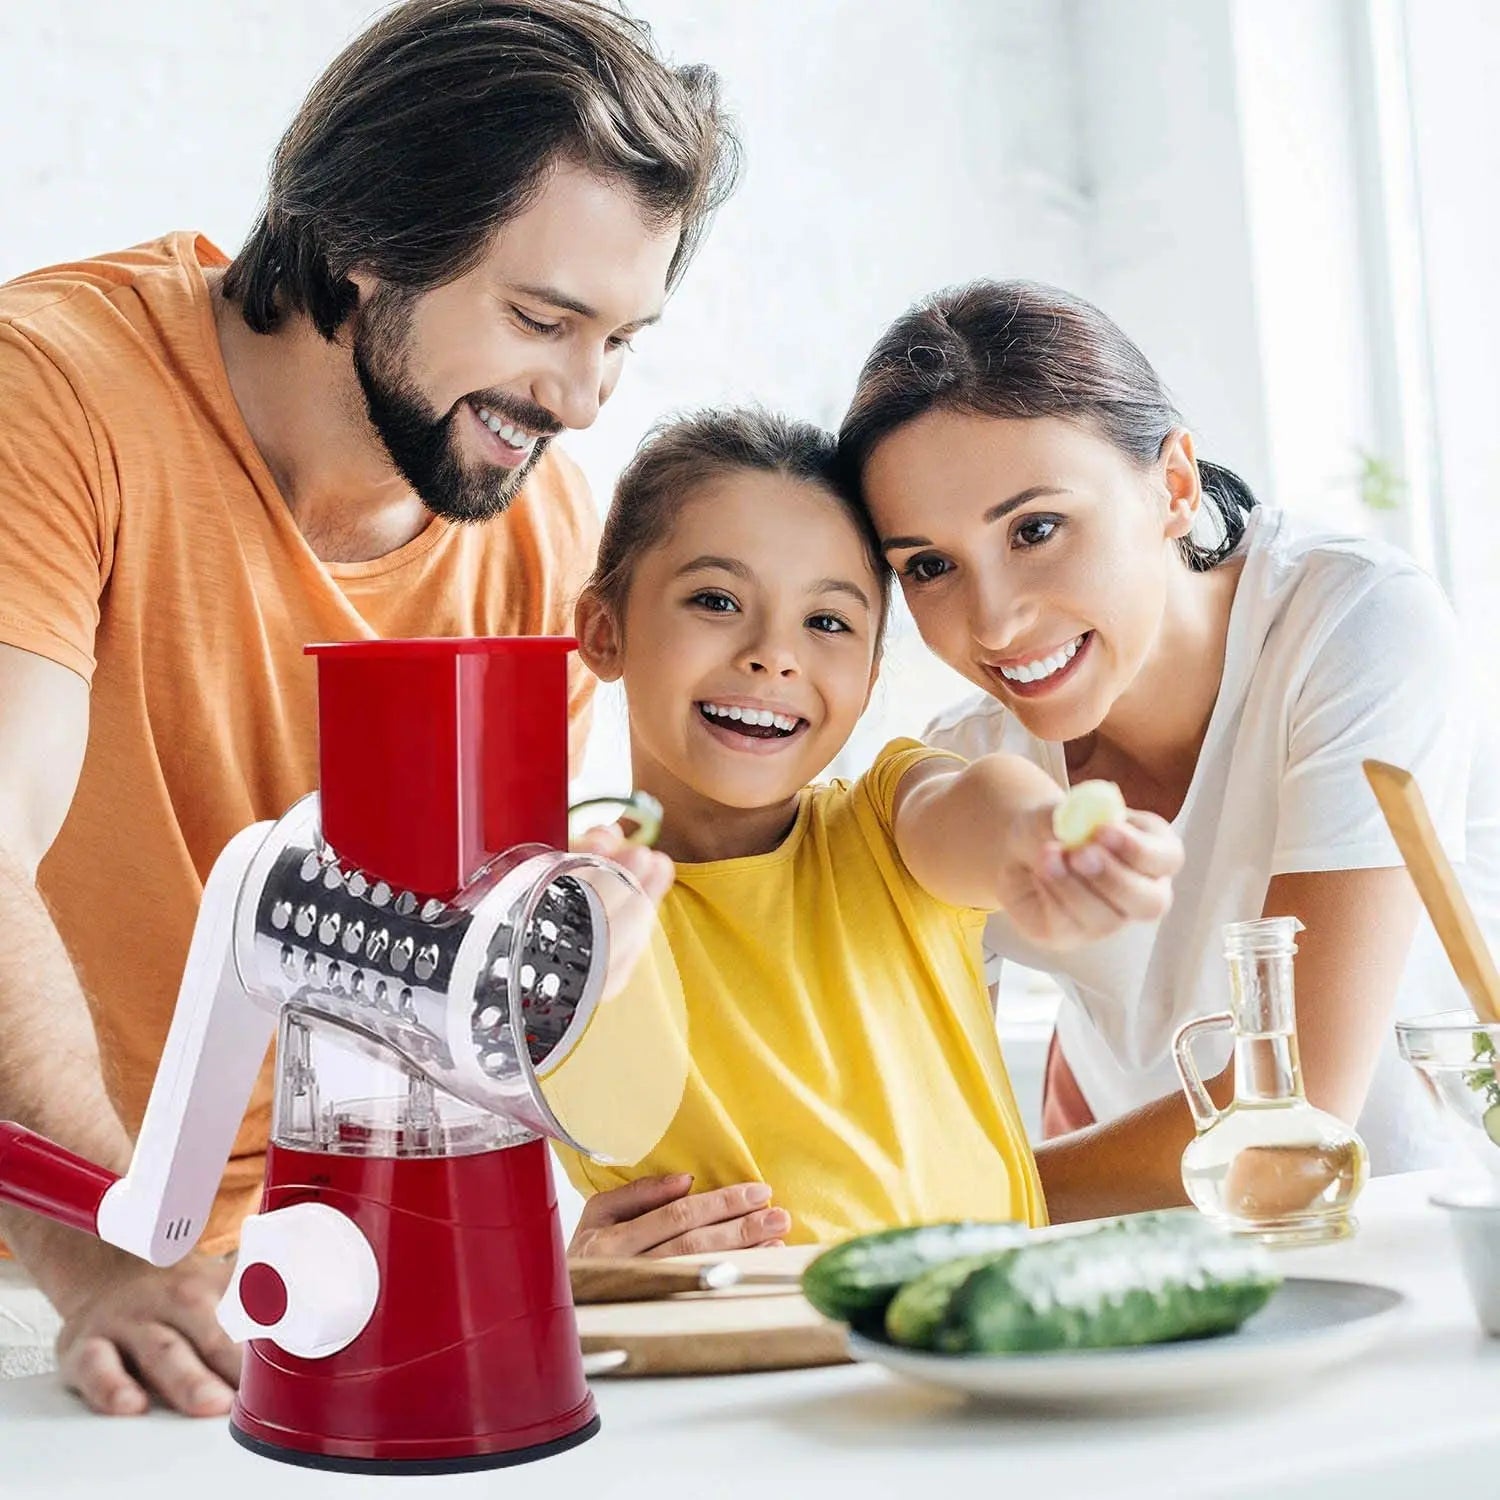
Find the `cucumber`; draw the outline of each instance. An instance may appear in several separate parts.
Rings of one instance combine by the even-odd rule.
[[[933,1266],[902,1286],[885,1310],[884,1332],[891,1341],[913,1348],[933,1348],[954,1292],[970,1273],[1016,1246],[1009,1243],[1004,1250],[962,1257]],[[1095,1233],[1108,1220],[1026,1230],[1016,1238],[1021,1243],[1032,1243],[1039,1239]]]
[[[965,1256],[933,1266],[902,1286],[884,1311],[884,1331],[891,1341],[910,1348],[930,1349],[935,1347],[938,1334],[944,1323],[953,1294],[972,1272],[992,1259],[995,1252],[983,1255]]]
[[[850,1323],[861,1331],[879,1332],[889,1303],[903,1285],[932,1267],[962,1257],[992,1252],[1023,1242],[1030,1232],[1024,1223],[961,1221],[885,1230],[847,1240],[822,1253],[807,1266],[802,1275],[802,1291],[808,1302],[827,1318]]]
[[[1203,1336],[1232,1330],[1265,1304],[1280,1282],[1264,1249],[1252,1241],[1234,1237],[1190,1208],[1129,1216],[1102,1223],[1091,1232],[1041,1239],[989,1256],[955,1286],[932,1342],[945,1352],[1025,1352],[1127,1346]]]

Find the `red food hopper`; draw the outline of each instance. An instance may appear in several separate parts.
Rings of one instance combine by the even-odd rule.
[[[178,1261],[197,1241],[272,1033],[276,1030],[276,1091],[262,1211],[245,1222],[233,1281],[218,1311],[224,1328],[248,1345],[230,1429],[244,1447],[296,1464],[372,1472],[436,1472],[498,1466],[546,1456],[588,1439],[600,1425],[582,1370],[547,1140],[551,1136],[601,1159],[638,1160],[674,1114],[687,1070],[681,997],[650,903],[618,865],[566,852],[566,639],[384,640],[309,647],[319,666],[320,791],[234,837],[209,873],[170,1033],[129,1172],[121,1179],[18,1126],[0,1123],[0,1199],[63,1220],[162,1266]]]

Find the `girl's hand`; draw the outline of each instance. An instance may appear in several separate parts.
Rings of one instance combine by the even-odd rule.
[[[670,858],[648,847],[630,842],[621,826],[617,823],[590,829],[572,841],[571,852],[592,854],[609,859],[623,868],[636,879],[653,903],[658,905],[675,879],[675,868]]]
[[[1009,857],[1001,875],[1005,910],[1022,936],[1045,948],[1064,948],[1102,939],[1132,921],[1156,922],[1169,910],[1172,898],[1172,880],[1184,862],[1182,844],[1168,823],[1153,813],[1130,811],[1122,821],[1100,827],[1086,844],[1066,853],[1052,834],[1050,807],[1023,814],[1017,834],[1009,843]]]
[[[664,940],[659,940],[658,907],[675,879],[675,867],[669,858],[645,846],[630,843],[618,824],[594,828],[572,841],[572,851],[607,858],[630,874],[645,893],[646,901],[628,883],[601,871],[584,877],[600,899],[609,927],[609,966],[601,997],[608,1000],[621,993],[642,965],[661,983],[670,972],[676,984],[675,968]]]
[[[768,1207],[771,1189],[763,1183],[744,1183],[692,1195],[690,1174],[643,1178],[618,1188],[602,1191],[588,1198],[569,1247],[569,1256],[661,1256],[720,1252],[778,1243],[790,1227],[790,1216],[783,1209]]]

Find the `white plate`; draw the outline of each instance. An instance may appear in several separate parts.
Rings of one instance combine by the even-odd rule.
[[[1131,1348],[1006,1355],[942,1354],[905,1349],[850,1332],[849,1351],[856,1360],[880,1363],[904,1378],[961,1391],[982,1399],[1034,1406],[1134,1407],[1147,1402],[1180,1402],[1276,1385],[1355,1355],[1382,1339],[1408,1303],[1403,1293],[1367,1283],[1288,1277],[1264,1308],[1232,1334]]]

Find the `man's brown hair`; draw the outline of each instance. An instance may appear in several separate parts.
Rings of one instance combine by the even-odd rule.
[[[667,282],[675,286],[714,211],[734,188],[740,149],[720,103],[717,76],[705,66],[671,67],[656,53],[647,25],[593,0],[405,0],[352,42],[314,85],[276,150],[262,214],[225,276],[224,288],[253,330],[269,333],[291,309],[306,313],[326,339],[332,337],[358,304],[349,272],[357,268],[409,291],[442,285],[479,261],[496,230],[534,202],[552,166],[564,160],[629,184],[650,224],[683,226]]]

